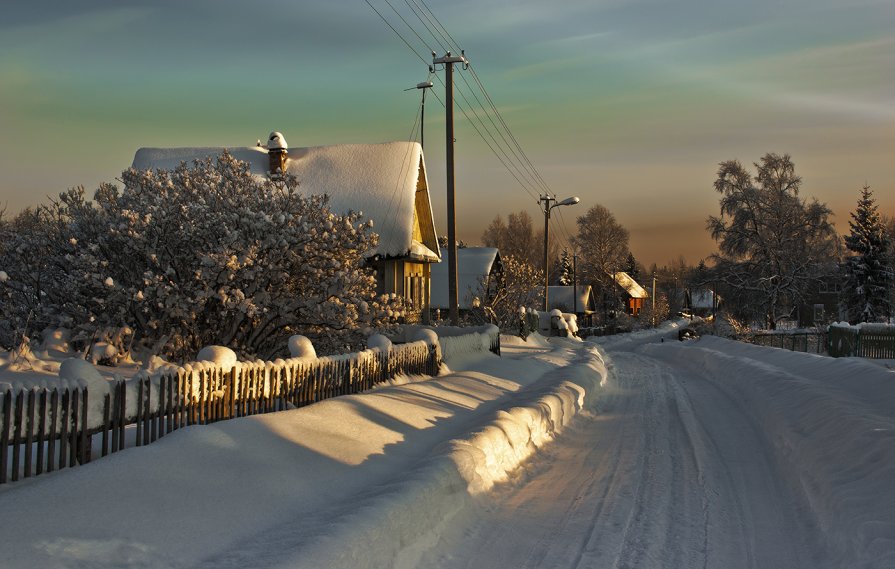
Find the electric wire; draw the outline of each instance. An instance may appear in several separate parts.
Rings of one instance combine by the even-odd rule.
[[[473,66],[467,63],[465,67],[469,70],[475,85],[487,102],[486,106],[463,72],[458,73],[466,92],[460,82],[455,82],[461,102],[455,100],[455,104],[481,139],[529,197],[540,203],[538,197],[531,190],[555,196],[546,181],[531,161],[495,104]],[[457,43],[424,0],[403,0],[439,46],[447,52],[446,45],[462,52]],[[419,59],[431,68],[429,64],[394,26],[368,0],[364,0]],[[389,0],[384,0],[423,45],[432,52],[430,45],[400,13]],[[558,242],[565,241],[570,247],[572,239],[566,228],[562,213],[559,209],[561,235],[556,236]],[[433,94],[443,109],[446,105],[433,89]],[[445,85],[441,77],[436,75],[440,84]],[[481,118],[483,113],[491,127]],[[474,105],[470,99],[474,99],[479,106]]]
[[[401,188],[401,182],[405,177],[406,168],[411,152],[412,146],[409,145],[408,150],[405,154],[398,177],[387,207],[385,218],[386,222],[383,226],[388,226],[392,221],[396,221],[401,207],[403,204],[404,192],[400,192],[400,198],[396,207],[394,207],[395,203],[395,197]],[[422,99],[416,111],[414,122],[410,133],[408,137],[408,142],[417,142],[418,138],[419,126],[421,121]]]
[[[448,44],[453,46],[456,50],[461,51],[459,45],[447,30],[441,23],[426,3],[425,0],[419,0],[419,3],[421,3],[432,18],[436,23],[439,28],[446,34],[449,39]],[[417,0],[412,0],[416,3],[417,3]]]
[[[391,3],[390,0],[384,0],[385,2],[392,10],[420,41],[431,53],[432,51],[431,46],[422,38],[410,24]]]
[[[423,26],[427,29],[429,33],[442,50],[448,51],[448,48],[446,48],[444,43],[441,42],[432,30],[430,26],[423,20],[423,17],[410,1],[411,0],[404,0],[406,4],[414,14]]]
[[[513,156],[519,165],[519,169],[526,171],[525,177],[536,188],[541,185],[541,189],[535,189],[539,193],[543,190],[549,190],[549,188],[544,188],[544,185],[540,183],[538,176],[532,174],[532,168],[526,166],[526,162],[523,156],[521,159],[519,153],[514,150],[499,126],[495,123],[491,113],[488,112],[486,107],[468,81],[463,73],[459,73],[459,75],[469,91],[473,96],[481,108],[496,132],[503,141],[505,146]],[[462,88],[458,85],[458,91],[462,93]]]
[[[429,65],[428,61],[420,55],[416,50],[398,31],[373,5],[369,0],[365,0],[365,1],[383,21],[404,43],[424,64]]]
[[[521,177],[526,179],[527,184],[523,182],[523,186],[532,198],[534,195],[530,190],[535,189],[535,193],[538,191],[534,188],[530,188],[531,182],[523,171],[519,169],[507,153],[505,149],[495,137],[491,130],[487,126],[484,121],[479,115],[475,107],[470,102],[461,88],[457,84],[457,93],[475,117],[478,122],[501,152],[506,159]]]

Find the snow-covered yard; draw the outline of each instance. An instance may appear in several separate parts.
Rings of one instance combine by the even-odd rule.
[[[710,337],[680,343],[671,327],[656,332],[601,339],[599,344],[561,339],[503,342],[503,359],[486,353],[447,361],[452,372],[436,378],[406,378],[367,393],[338,398],[296,410],[183,429],[149,447],[128,450],[87,465],[0,487],[0,567],[23,567],[880,567],[895,567],[895,372],[860,359],[833,359],[747,345]]]

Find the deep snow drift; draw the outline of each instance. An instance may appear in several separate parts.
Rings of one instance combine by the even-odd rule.
[[[0,487],[0,534],[2,567],[39,567],[306,566],[387,566],[400,557],[412,564],[413,548],[477,496],[490,490],[568,423],[600,380],[600,359],[592,352],[579,352],[580,343],[561,341],[552,346],[535,335],[530,343],[504,346],[504,359],[488,354],[447,361],[454,371],[437,378],[409,378],[364,394],[336,398],[300,409],[183,429],[148,447],[127,450],[83,466]]]
[[[533,337],[526,343],[505,338],[502,358],[487,354],[449,359],[450,372],[437,378],[403,377],[367,393],[333,399],[301,409],[183,429],[148,447],[128,450],[80,467],[0,487],[0,567],[502,567],[679,567],[891,568],[895,559],[895,371],[858,358],[835,359],[743,344],[712,337],[678,343],[675,324],[659,330],[586,342]]]

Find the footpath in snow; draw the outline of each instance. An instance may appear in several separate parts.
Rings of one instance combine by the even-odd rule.
[[[536,336],[526,344],[505,345],[503,359],[486,353],[470,359],[447,361],[452,371],[436,378],[405,378],[363,394],[342,397],[299,409],[182,429],[147,447],[127,450],[79,467],[0,487],[0,566],[5,568],[60,567],[357,567],[412,566],[454,516],[466,513],[477,496],[486,494],[561,430],[582,407],[602,377],[602,366],[594,350],[582,350],[580,342],[560,341],[549,344]]]

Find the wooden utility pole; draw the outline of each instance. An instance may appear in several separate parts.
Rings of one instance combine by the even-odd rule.
[[[578,302],[577,293],[577,256],[573,248],[573,253],[572,257],[573,261],[573,296],[574,312],[577,316],[577,300]]]
[[[451,323],[454,327],[459,325],[458,289],[455,206],[454,155],[453,94],[453,65],[457,63],[468,64],[465,55],[453,56],[449,50],[445,56],[433,59],[433,65],[444,64],[446,83],[446,157],[447,191],[448,254],[449,300],[449,311]]]
[[[549,261],[548,257],[549,251],[549,224],[550,212],[552,208],[551,202],[557,202],[556,198],[550,197],[548,193],[539,197],[539,202],[544,203],[544,212],[545,216],[544,221],[544,275],[545,279],[544,284],[544,311],[549,312]]]

